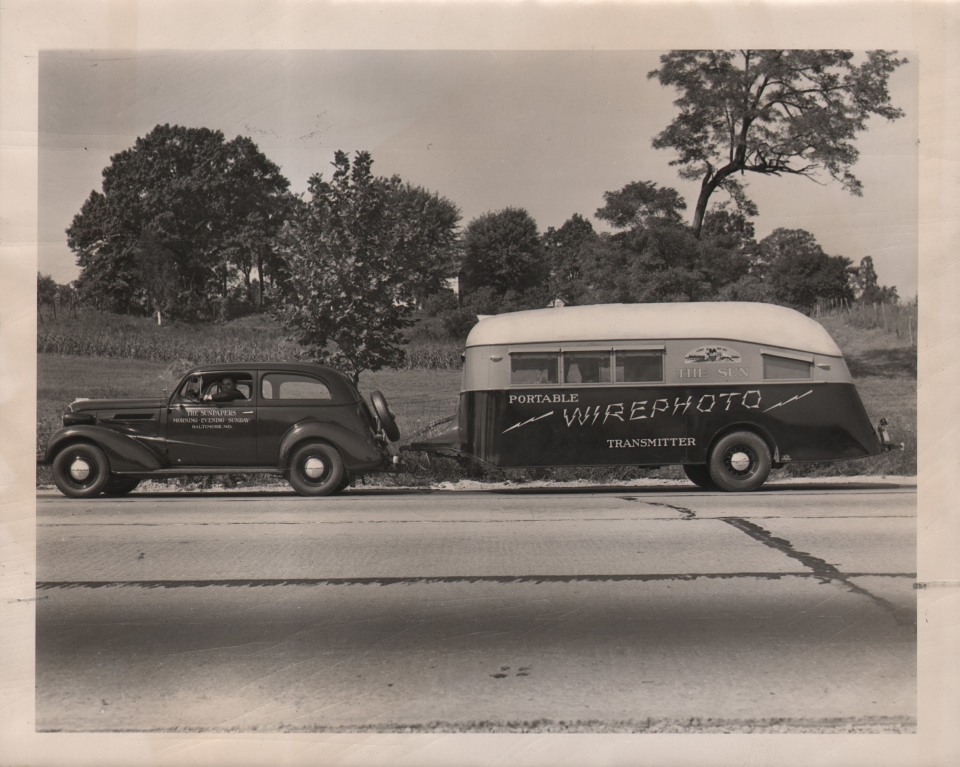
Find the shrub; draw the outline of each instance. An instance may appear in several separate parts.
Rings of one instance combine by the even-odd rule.
[[[477,322],[477,314],[472,311],[464,309],[459,309],[446,312],[441,316],[444,331],[451,339],[465,339],[468,333]]]

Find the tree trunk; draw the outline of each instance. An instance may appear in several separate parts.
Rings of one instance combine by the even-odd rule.
[[[706,210],[713,189],[710,185],[711,174],[708,173],[703,179],[694,214],[693,227],[693,232],[694,236],[698,241],[700,238]]]
[[[703,224],[708,203],[711,196],[727,177],[739,168],[732,162],[715,172],[708,169],[701,184],[701,188],[694,215],[693,228],[693,233],[696,239],[700,239]]]
[[[264,283],[265,279],[264,268],[264,260],[261,254],[258,253],[257,257],[258,285],[258,289],[259,299],[257,305],[258,312],[263,312],[264,292]]]

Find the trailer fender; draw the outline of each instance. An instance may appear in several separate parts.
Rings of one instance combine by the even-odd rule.
[[[765,441],[770,450],[772,462],[777,465],[780,461],[779,448],[777,443],[770,432],[760,424],[753,422],[738,422],[725,425],[711,436],[704,448],[704,457],[707,461],[715,444],[727,434],[738,431],[754,432]]]

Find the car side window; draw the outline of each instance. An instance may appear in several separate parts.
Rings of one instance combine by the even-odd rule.
[[[269,373],[263,376],[261,387],[261,398],[266,401],[327,400],[331,400],[332,396],[329,389],[325,383],[313,377],[294,373]]]
[[[177,400],[181,402],[213,402],[249,401],[254,394],[253,376],[248,373],[223,373],[211,374],[192,375],[183,383],[177,394]]]
[[[177,393],[177,399],[183,401],[196,401],[200,399],[202,395],[203,382],[201,376],[190,376],[182,385],[180,389]]]
[[[208,401],[221,402],[242,401],[251,399],[253,391],[252,375],[243,373],[232,373],[232,374],[204,377],[203,400]]]

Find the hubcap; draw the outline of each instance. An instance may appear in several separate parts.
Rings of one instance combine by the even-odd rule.
[[[303,472],[305,476],[312,480],[320,479],[326,473],[326,463],[321,457],[311,456],[303,463]]]
[[[749,469],[751,464],[751,459],[749,455],[741,450],[739,450],[730,455],[730,465],[732,469],[738,472],[743,472]]]
[[[92,470],[90,463],[82,457],[76,457],[70,465],[69,470],[70,477],[76,482],[81,483],[85,481],[90,477]]]

